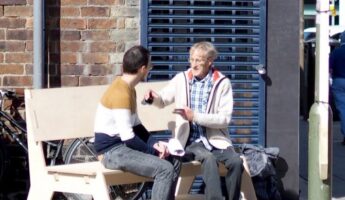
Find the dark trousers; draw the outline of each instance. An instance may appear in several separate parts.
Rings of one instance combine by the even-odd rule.
[[[196,143],[194,142],[186,147],[186,152],[194,154],[196,160],[200,161],[202,164],[202,176],[206,186],[205,190],[206,200],[222,200],[223,198],[221,187],[220,174],[219,176],[218,163],[220,162],[224,164],[228,171],[225,177],[225,181],[229,200],[238,200],[240,196],[241,177],[243,170],[243,162],[242,160],[232,147],[223,150],[215,149],[210,151],[201,143]]]

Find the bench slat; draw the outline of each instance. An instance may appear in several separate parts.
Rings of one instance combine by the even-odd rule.
[[[95,112],[101,97],[109,85],[105,85],[103,86],[88,86],[80,87],[58,88],[44,89],[28,90],[29,97],[26,97],[27,105],[28,109],[26,110],[33,121],[34,141],[43,141],[89,137],[94,137],[94,132],[93,132]],[[142,105],[141,102],[145,92],[149,89],[153,89],[158,92],[167,82],[162,82],[147,82],[138,84],[136,88],[137,92],[137,97],[138,113],[142,122],[149,131],[159,131],[166,130],[174,124],[175,118],[174,114],[172,113],[173,105],[163,109],[159,109],[153,106]]]
[[[49,174],[53,174],[57,176],[57,180],[60,174],[61,176],[68,175],[68,174],[72,176],[78,175],[81,176],[96,176],[97,173],[102,173],[104,176],[105,174],[106,182],[112,185],[123,184],[143,182],[146,181],[152,181],[152,179],[148,177],[144,177],[120,170],[115,170],[107,169],[103,166],[101,162],[97,161],[93,161],[95,162],[79,163],[69,164],[53,166],[47,166],[46,168]]]

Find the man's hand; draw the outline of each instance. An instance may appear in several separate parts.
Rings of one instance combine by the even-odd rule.
[[[175,109],[173,112],[173,113],[178,114],[186,120],[189,121],[193,121],[194,115],[194,114],[193,110],[186,106],[182,109]]]
[[[166,142],[158,141],[160,142],[155,143],[153,146],[153,148],[159,152],[159,158],[162,158],[163,159],[170,155],[169,151],[168,150]]]
[[[142,102],[149,104],[152,104],[155,98],[158,98],[158,94],[152,90],[150,90],[145,93],[144,98]]]

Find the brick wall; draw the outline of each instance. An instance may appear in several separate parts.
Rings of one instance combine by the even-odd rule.
[[[121,73],[121,68],[122,57],[126,49],[136,44],[139,44],[139,12],[140,0],[45,0],[45,8],[45,26],[46,30],[45,35],[45,49],[44,84],[47,87],[61,87],[105,84],[110,83],[114,75]],[[0,0],[0,87],[13,88],[27,88],[32,87],[33,77],[33,0]]]

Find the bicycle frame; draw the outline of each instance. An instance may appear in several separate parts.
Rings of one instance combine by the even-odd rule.
[[[0,90],[0,129],[2,129],[4,134],[6,134],[13,139],[23,148],[26,153],[28,153],[28,148],[26,142],[27,131],[25,127],[24,127],[9,114],[1,109],[3,109],[4,96],[5,97],[9,99],[13,99],[17,98],[15,92],[6,90]],[[58,141],[57,143],[51,142],[46,142],[47,146],[46,147],[47,152],[46,157],[49,162],[50,165],[55,165],[57,159],[59,155],[62,150],[63,143],[63,139],[62,141]],[[19,133],[23,134],[24,139],[22,139],[18,137]],[[56,151],[52,150],[52,148],[56,148]]]
[[[26,137],[26,130],[22,127],[11,117],[5,112],[4,111],[0,111],[0,126],[5,132],[7,134],[13,139],[27,152],[28,152],[28,148],[26,144],[19,138],[17,132],[13,131],[10,127],[6,125],[6,121],[8,121],[12,127],[13,126],[15,128],[20,130]],[[4,118],[5,120],[1,119]]]

